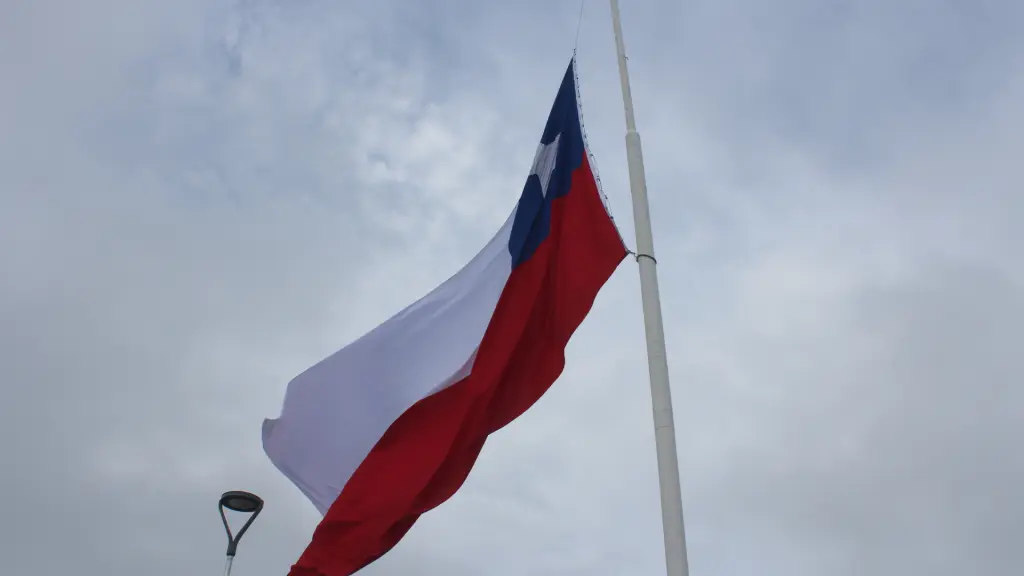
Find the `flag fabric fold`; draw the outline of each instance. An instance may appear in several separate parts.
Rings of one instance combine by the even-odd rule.
[[[575,60],[569,64],[547,121],[530,174],[514,212],[484,249],[449,280],[369,333],[297,376],[288,385],[280,418],[263,422],[263,448],[271,460],[313,503],[324,516],[304,553],[290,571],[290,576],[348,576],[393,549],[421,515],[449,499],[465,481],[489,435],[511,422],[536,402],[562,373],[568,341],[590,310],[598,293],[627,253],[606,206],[591,164],[578,108]]]

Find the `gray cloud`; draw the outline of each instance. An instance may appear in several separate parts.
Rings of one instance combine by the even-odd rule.
[[[277,411],[287,379],[439,283],[482,246],[511,209],[576,30],[574,3],[224,2],[35,2],[0,7],[0,174],[0,430],[5,437],[0,485],[11,498],[1,516],[0,559],[9,574],[175,574],[219,570],[224,541],[214,504],[220,490],[242,488],[265,495],[269,507],[242,544],[236,574],[282,574],[308,541],[317,513],[265,460],[259,445],[259,422]],[[753,2],[622,3],[655,217],[693,574],[1012,574],[1019,571],[1014,546],[1024,538],[1024,462],[1016,448],[1024,367],[1014,348],[1024,335],[1024,267],[1019,263],[1024,99],[1021,9],[1015,3]],[[423,519],[396,550],[367,570],[367,574],[661,574],[663,565],[657,483],[636,273],[624,264],[569,348],[566,375],[532,411],[493,438],[462,492]],[[584,115],[605,188],[626,238],[632,237],[617,79],[606,5],[588,1],[579,46]]]

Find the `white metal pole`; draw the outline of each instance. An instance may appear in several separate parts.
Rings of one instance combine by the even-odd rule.
[[[224,576],[230,576],[232,568],[233,560],[233,555],[228,555],[226,561],[224,573]]]
[[[625,51],[622,33],[618,0],[610,0],[626,122],[626,149],[636,235],[636,257],[638,262],[647,347],[661,499],[667,576],[685,576],[689,574],[678,463],[665,340],[654,252],[652,231],[640,137],[636,129]]]

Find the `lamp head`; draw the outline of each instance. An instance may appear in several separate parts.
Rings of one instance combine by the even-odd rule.
[[[251,513],[262,508],[263,504],[262,499],[252,493],[241,491],[230,491],[224,493],[221,497],[219,504],[223,507],[233,511],[245,513]]]

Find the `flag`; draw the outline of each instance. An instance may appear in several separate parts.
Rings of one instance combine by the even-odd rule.
[[[565,346],[590,310],[599,291],[628,252],[608,211],[591,165],[578,108],[574,59],[566,71],[543,132],[530,173],[514,211],[492,240],[461,270],[437,288],[356,341],[300,374],[288,384],[280,418],[263,422],[263,447],[273,464],[309,498],[323,516],[310,543],[290,572],[291,576],[344,576],[354,573],[394,547],[422,514],[449,499],[465,481],[488,437],[529,409],[548,389],[563,371]]]

